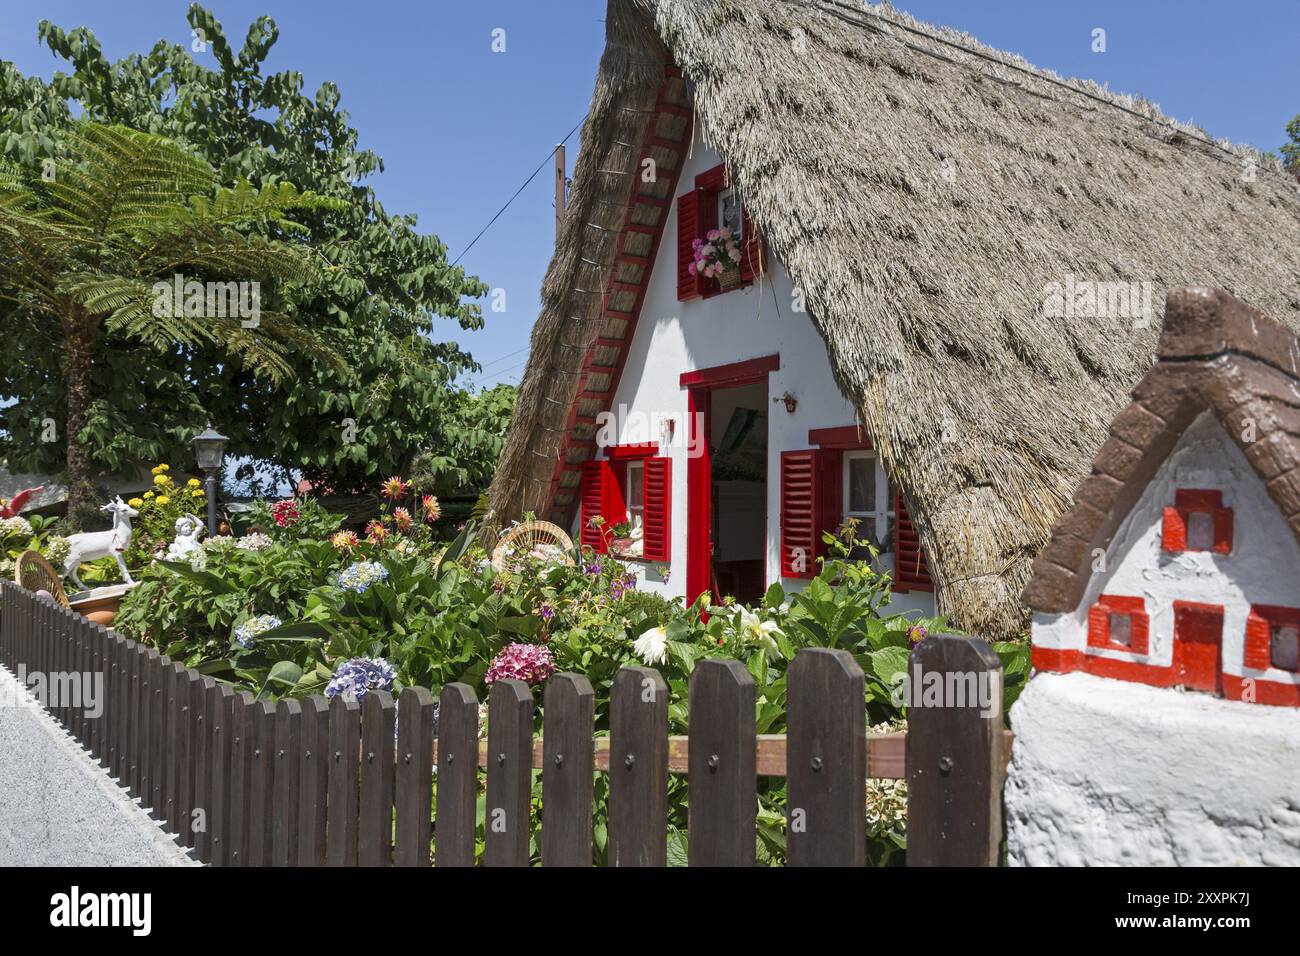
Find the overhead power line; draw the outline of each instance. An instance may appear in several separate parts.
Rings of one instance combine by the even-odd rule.
[[[452,266],[457,265],[516,199],[541,171],[554,155],[559,146],[565,144],[580,127],[583,121],[581,118],[568,133],[546,156],[537,167],[483,228],[479,232],[470,243],[457,257],[453,262]]]

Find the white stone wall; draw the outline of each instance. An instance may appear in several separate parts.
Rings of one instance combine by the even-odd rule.
[[[1061,675],[1042,672],[1033,679],[1010,712],[1015,739],[1005,794],[1009,862],[1021,866],[1097,865],[1300,865],[1300,714],[1293,708],[1265,707],[1075,673]]]
[[[651,416],[674,419],[675,431],[668,453],[672,458],[672,561],[668,583],[662,581],[654,564],[633,564],[644,587],[672,597],[686,594],[688,395],[680,385],[680,373],[779,354],[782,366],[768,376],[768,461],[766,535],[766,581],[779,577],[780,451],[809,448],[809,429],[855,424],[855,412],[833,381],[825,344],[806,312],[795,312],[792,285],[783,267],[769,251],[766,276],[750,286],[704,299],[679,302],[676,290],[677,211],[674,204],[666,226],[624,370],[610,410],[642,414],[619,416],[621,443],[659,440],[659,433],[647,435],[641,427]],[[675,192],[680,195],[692,187],[696,175],[721,163],[718,153],[703,143],[698,133]],[[934,595],[923,592],[896,595],[893,610],[917,609],[933,614]],[[794,415],[772,400],[788,391],[799,400]],[[787,590],[798,590],[807,582],[785,578]]]

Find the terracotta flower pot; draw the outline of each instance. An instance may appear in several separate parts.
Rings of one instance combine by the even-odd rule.
[[[69,600],[70,608],[93,622],[98,623],[106,627],[110,626],[118,614],[121,602],[126,593],[133,586],[124,584],[91,589],[71,596]]]

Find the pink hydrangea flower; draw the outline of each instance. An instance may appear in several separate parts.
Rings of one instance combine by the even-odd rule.
[[[555,671],[555,662],[551,651],[546,646],[524,643],[512,643],[499,652],[493,660],[485,676],[485,682],[489,685],[499,679],[513,679],[523,681],[531,685],[540,684]]]

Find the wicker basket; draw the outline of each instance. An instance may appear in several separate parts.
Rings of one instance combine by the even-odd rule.
[[[718,280],[721,290],[728,291],[737,288],[741,284],[742,278],[739,266],[731,266],[718,275]]]
[[[70,603],[58,573],[40,553],[31,550],[21,553],[17,559],[15,569],[15,582],[30,592],[47,591],[58,604],[67,607]]]
[[[574,564],[571,554],[573,546],[572,540],[562,528],[550,522],[535,520],[521,523],[503,535],[492,553],[492,566],[499,571],[504,570],[507,562],[514,553],[537,557],[547,557],[554,556],[557,562],[570,566]]]

